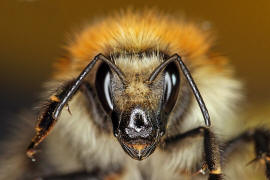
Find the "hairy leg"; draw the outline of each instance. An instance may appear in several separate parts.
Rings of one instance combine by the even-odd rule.
[[[253,130],[249,130],[243,133],[229,141],[225,144],[224,151],[222,155],[222,156],[227,157],[233,152],[239,148],[244,144],[247,143],[253,143],[254,145],[255,154],[256,158],[250,161],[248,164],[251,163],[258,161],[263,162],[264,165],[265,163],[265,173],[268,180],[270,180],[270,130],[262,129],[255,129]]]
[[[182,134],[169,138],[166,139],[165,142],[168,145],[173,144],[185,139],[186,138],[191,137],[202,136],[204,139],[204,144],[205,160],[207,167],[209,171],[209,180],[222,180],[223,178],[221,170],[221,163],[219,145],[213,133],[209,128],[205,127],[199,127],[195,129],[194,129]]]

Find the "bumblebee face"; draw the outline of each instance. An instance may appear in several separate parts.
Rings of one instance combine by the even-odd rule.
[[[161,137],[165,134],[168,117],[174,106],[177,100],[180,83],[179,71],[177,65],[173,62],[166,66],[166,67],[150,84],[148,80],[153,71],[145,71],[137,72],[132,69],[128,71],[124,71],[125,78],[125,82],[121,81],[117,74],[110,70],[109,66],[104,63],[98,69],[96,77],[96,88],[99,99],[104,109],[111,118],[113,126],[114,135],[118,140],[123,149],[133,158],[137,160],[141,160],[153,153],[159,142]]]
[[[160,120],[159,114],[149,110],[143,108],[139,106],[133,107],[128,110],[123,112],[119,112],[112,116],[112,119],[114,123],[114,133],[123,148],[131,157],[135,159],[140,160],[149,156],[155,149],[160,137],[163,135],[160,129],[161,128],[159,124]]]

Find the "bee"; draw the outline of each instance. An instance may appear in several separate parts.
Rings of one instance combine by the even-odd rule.
[[[214,40],[211,31],[201,28],[198,24],[160,13],[153,10],[141,11],[143,12],[130,11],[107,17],[88,26],[76,35],[66,48],[67,52],[65,57],[59,60],[55,73],[47,85],[44,100],[40,108],[34,136],[28,147],[26,145],[32,135],[32,124],[21,128],[22,132],[7,146],[11,152],[4,155],[1,161],[1,172],[0,179],[31,179],[38,178],[47,180],[58,179],[127,179],[131,180],[148,179],[207,179],[211,180],[234,179],[252,179],[248,173],[233,174],[235,167],[231,159],[240,159],[247,144],[254,144],[254,151],[255,159],[250,162],[262,162],[265,175],[270,180],[270,131],[262,128],[256,128],[233,134],[233,129],[239,130],[236,115],[243,97],[242,83],[234,77],[234,72],[226,57],[213,52],[212,48]],[[244,173],[246,164],[240,160],[241,168]]]

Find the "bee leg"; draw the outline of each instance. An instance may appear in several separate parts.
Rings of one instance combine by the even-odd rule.
[[[33,157],[36,151],[36,148],[48,134],[54,125],[60,114],[63,108],[73,96],[75,94],[76,94],[81,85],[84,81],[85,78],[91,70],[98,60],[100,60],[106,63],[116,72],[120,79],[124,82],[124,74],[108,59],[103,55],[98,53],[83,70],[78,77],[74,80],[68,81],[65,86],[61,88],[57,91],[55,95],[51,96],[50,99],[43,110],[38,118],[38,123],[36,127],[36,135],[35,135],[27,149],[27,153],[25,154],[34,161],[36,160]]]
[[[179,142],[179,141],[190,137],[203,136],[204,138],[204,143],[205,159],[207,167],[209,171],[209,180],[222,180],[223,178],[221,170],[221,161],[220,154],[219,145],[217,142],[214,134],[209,128],[205,127],[199,127],[195,129],[194,129],[182,134],[177,135],[173,137],[168,138],[165,140],[165,144],[169,144],[168,145]]]
[[[266,167],[265,166],[265,171],[267,179],[270,180],[270,132],[269,130],[261,129],[256,129],[254,130],[249,130],[243,133],[231,140],[226,143],[224,151],[223,156],[227,156],[229,154],[243,143],[254,143],[255,152],[256,154],[256,158],[249,163],[251,163],[259,160],[263,160],[264,163]]]
[[[220,153],[219,144],[218,144],[214,134],[209,128],[204,128],[204,142],[205,158],[207,166],[209,170],[209,180],[222,180],[223,178],[221,170],[221,157]]]
[[[48,101],[44,106],[38,118],[38,122],[35,129],[36,133],[30,144],[27,149],[27,156],[33,160],[31,161],[35,161],[36,160],[32,157],[36,152],[36,148],[41,141],[47,136],[55,124],[60,113],[60,112],[65,104],[63,105],[62,103],[70,92],[70,88],[74,87],[74,82],[76,82],[72,80],[67,82],[64,86],[58,89],[55,94],[50,97]],[[61,106],[60,110],[59,106]]]

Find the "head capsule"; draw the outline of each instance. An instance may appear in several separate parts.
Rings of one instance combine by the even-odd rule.
[[[104,109],[111,118],[112,121],[114,134],[125,151],[134,159],[141,160],[147,157],[154,152],[161,138],[166,132],[167,119],[177,100],[180,83],[180,74],[176,63],[170,62],[150,84],[148,80],[150,75],[152,74],[156,67],[148,68],[144,71],[137,71],[131,68],[132,66],[123,71],[125,75],[125,81],[123,82],[116,73],[114,73],[106,63],[101,64],[97,72],[96,79],[96,88],[99,99]]]

